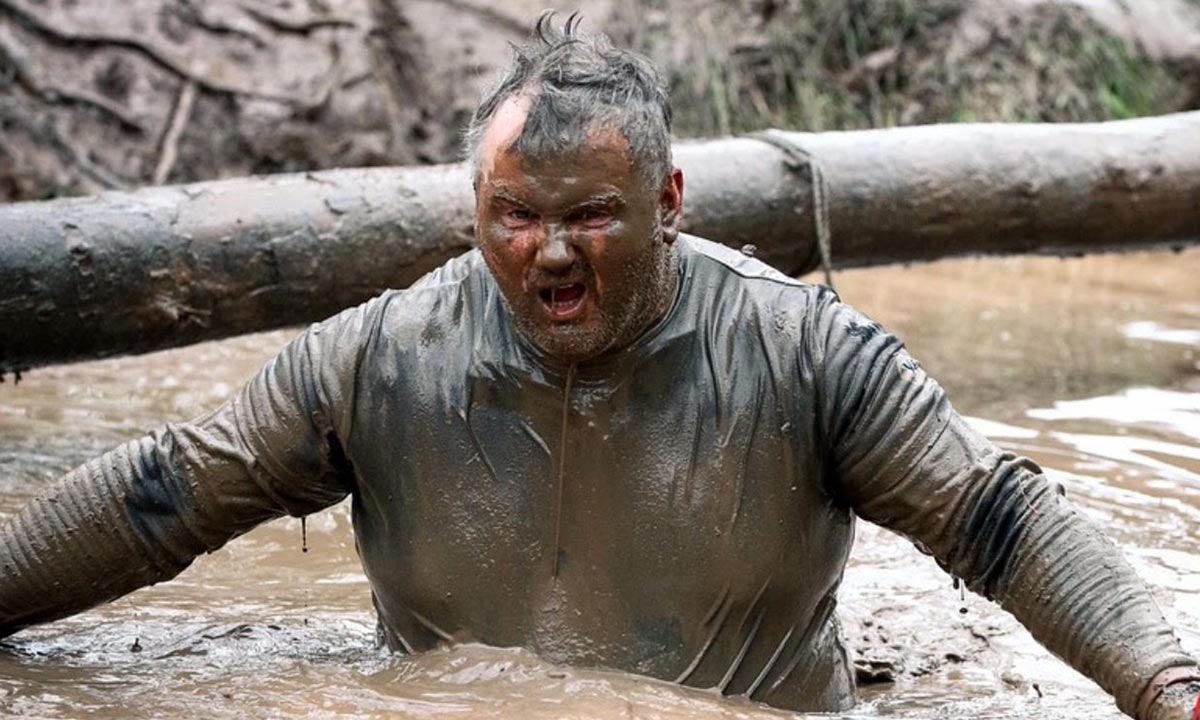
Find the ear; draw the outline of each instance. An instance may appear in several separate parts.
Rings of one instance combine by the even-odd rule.
[[[683,186],[683,174],[679,168],[673,168],[672,172],[662,188],[659,199],[659,209],[664,242],[672,245],[679,233],[679,228],[682,218]]]
[[[474,192],[473,196],[474,204],[472,208],[472,223],[471,227],[472,235],[477,244],[480,238],[479,229],[479,222],[481,211],[481,206],[479,194],[479,187],[478,180],[476,177],[473,187]]]

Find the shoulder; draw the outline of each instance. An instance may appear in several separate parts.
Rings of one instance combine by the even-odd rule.
[[[789,277],[771,266],[747,254],[708,240],[693,236],[681,235],[679,240],[684,272],[688,275],[692,291],[698,301],[717,308],[725,308],[740,315],[753,314],[768,311],[774,315],[784,314],[793,320],[805,316],[837,296],[825,286],[811,284]]]
[[[472,250],[449,261],[419,279],[407,288],[389,291],[380,296],[377,320],[381,333],[400,337],[413,332],[428,334],[428,328],[447,325],[460,326],[469,324],[482,308],[492,299],[495,289],[480,252]]]
[[[690,302],[696,317],[705,317],[714,331],[757,335],[760,340],[772,339],[785,345],[808,348],[819,360],[826,346],[848,339],[860,345],[879,336],[891,338],[877,323],[843,302],[834,290],[824,285],[806,283],[787,276],[763,262],[738,251],[710,241],[690,236],[680,236],[684,271],[689,274]]]
[[[420,278],[405,290],[397,291],[403,293],[420,293],[429,291],[454,293],[462,289],[464,284],[479,280],[488,273],[481,253],[478,249],[474,249],[453,258]]]
[[[388,290],[357,306],[349,308],[309,328],[308,335],[326,345],[332,345],[344,350],[354,345],[373,345],[394,340],[428,340],[433,329],[457,326],[469,321],[475,310],[489,300],[490,279],[480,253],[474,249],[451,260],[422,277],[407,288]]]
[[[681,234],[679,240],[681,251],[685,258],[695,262],[701,267],[721,273],[726,273],[747,280],[763,280],[793,287],[809,287],[804,283],[789,277],[767,264],[744,252],[738,251],[722,244],[692,235]]]

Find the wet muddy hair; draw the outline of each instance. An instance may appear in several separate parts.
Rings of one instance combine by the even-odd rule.
[[[465,153],[474,171],[478,169],[480,144],[490,122],[499,107],[510,98],[524,94],[532,98],[526,121],[514,147],[520,154],[534,156],[566,151],[580,146],[593,129],[616,128],[629,144],[632,159],[646,180],[657,185],[672,172],[670,135],[671,111],[666,90],[650,60],[635,52],[615,48],[605,35],[579,33],[579,13],[571,14],[560,31],[553,23],[555,12],[546,10],[538,19],[528,42],[513,46],[513,59],[497,84],[483,96],[465,134]]]

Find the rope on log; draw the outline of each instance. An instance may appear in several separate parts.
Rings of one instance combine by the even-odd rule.
[[[807,150],[797,143],[793,136],[777,130],[770,129],[756,133],[752,133],[746,136],[761,140],[781,149],[787,157],[787,167],[795,173],[808,172],[807,178],[812,194],[813,217],[816,246],[820,254],[820,264],[826,285],[833,290],[831,232],[829,225],[828,189],[823,170],[819,161]]]

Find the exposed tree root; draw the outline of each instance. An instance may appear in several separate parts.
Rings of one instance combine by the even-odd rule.
[[[293,20],[280,15],[273,14],[262,9],[244,3],[239,6],[245,13],[261,23],[278,32],[307,35],[317,29],[334,27],[353,28],[359,26],[356,21],[348,18],[328,17],[317,17],[301,21]]]
[[[518,18],[494,8],[478,5],[467,0],[435,0],[439,3],[458,10],[476,15],[502,29],[520,37],[526,36],[530,32],[531,21]]]
[[[51,25],[17,7],[8,0],[0,0],[0,10],[6,11],[27,27],[41,34],[53,37],[63,42],[100,46],[114,46],[134,50],[184,79],[189,80],[210,91],[250,97],[298,106],[304,110],[310,110],[320,106],[325,101],[325,92],[315,97],[299,97],[285,93],[258,90],[236,83],[213,77],[207,77],[193,71],[175,59],[161,52],[150,44],[142,42],[131,36],[112,34],[92,34],[73,31]]]
[[[97,94],[80,91],[69,90],[41,82],[31,70],[27,54],[0,29],[0,61],[8,65],[12,77],[30,93],[51,104],[73,104],[96,110],[102,115],[118,123],[123,129],[140,134],[145,134],[148,130],[141,121],[126,112],[117,104]]]
[[[168,177],[177,157],[179,140],[185,130],[190,117],[196,94],[196,83],[186,79],[182,84],[173,109],[171,119],[160,141],[159,150],[159,159],[152,177],[153,184],[158,185],[163,184]]]

